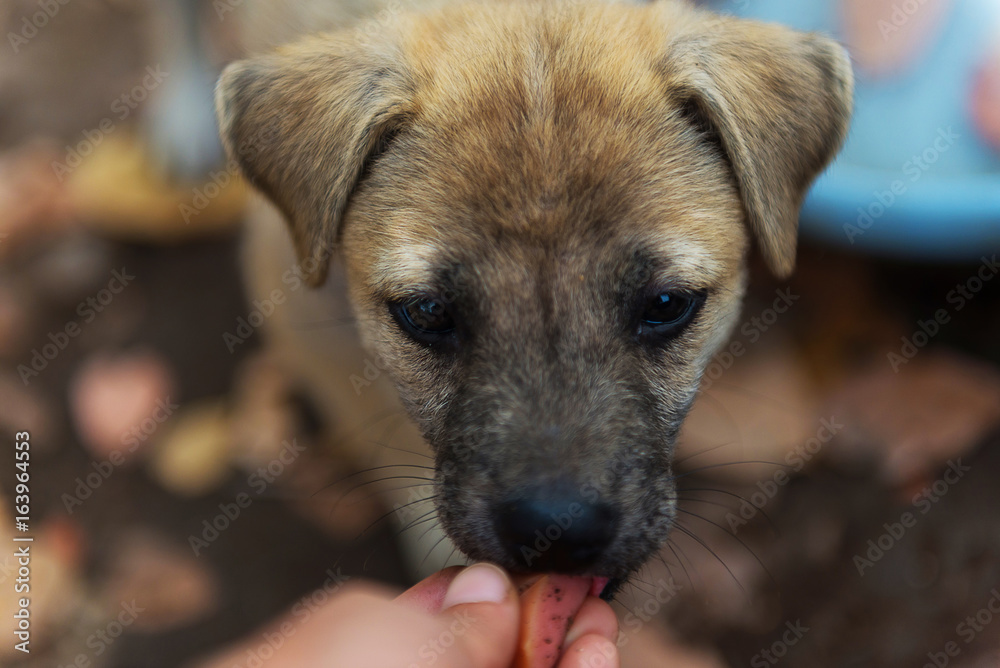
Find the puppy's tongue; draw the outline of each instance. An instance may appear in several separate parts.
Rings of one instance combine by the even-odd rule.
[[[558,662],[569,627],[588,595],[599,596],[608,582],[608,578],[548,574],[519,577],[515,580],[520,593],[521,613],[520,638],[513,668],[552,668]]]
[[[610,582],[610,578],[601,576],[566,576],[554,574],[547,575],[539,573],[534,573],[530,574],[521,574],[512,576],[513,582],[521,595],[530,587],[541,579],[546,577],[551,578],[566,578],[572,580],[579,580],[589,582],[589,588],[586,595],[600,597],[608,583]]]
[[[592,580],[590,595],[596,597],[600,597],[610,581],[610,577],[594,576]]]

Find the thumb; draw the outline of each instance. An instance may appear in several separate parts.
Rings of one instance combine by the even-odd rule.
[[[505,572],[492,564],[480,563],[467,568],[457,575],[450,584],[444,597],[440,619],[446,623],[465,659],[461,664],[461,668],[507,668],[512,663],[518,638],[519,622],[519,604],[516,590]]]

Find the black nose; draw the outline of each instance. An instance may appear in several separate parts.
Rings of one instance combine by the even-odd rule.
[[[609,504],[589,501],[563,494],[540,493],[506,501],[499,506],[496,518],[497,533],[505,549],[520,567],[533,571],[572,573],[582,572],[595,563],[612,541],[617,531],[618,512]]]

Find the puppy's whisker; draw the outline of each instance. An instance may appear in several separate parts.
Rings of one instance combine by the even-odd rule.
[[[394,475],[380,477],[360,483],[351,488],[342,498],[347,496],[364,487],[375,484],[397,480],[406,480],[417,481],[425,483],[433,483],[433,479],[425,476],[411,475]]]
[[[418,543],[422,541],[427,535],[429,533],[435,529],[437,525],[432,524],[426,528],[420,535],[417,539]]]
[[[376,497],[378,497],[393,492],[423,487],[426,486],[419,483],[412,483],[409,484],[382,489],[367,495],[356,501],[351,502],[347,507],[352,507]],[[437,495],[432,495],[426,499],[432,498]]]
[[[375,439],[371,439],[370,442],[381,447],[386,449],[427,459],[433,461],[433,456],[423,452],[414,451],[390,445],[381,441]],[[433,469],[433,466],[424,466],[428,469]]]
[[[644,564],[642,568],[631,578],[629,580],[630,585],[634,588],[650,597],[655,597],[655,592],[651,583],[640,577],[643,571],[648,569],[648,564]],[[640,586],[639,583],[646,585],[646,587]]]
[[[732,413],[723,401],[714,396],[710,390],[699,392],[699,396],[703,402],[707,402],[713,405],[726,420],[728,424],[734,431],[739,432],[739,421]]]
[[[720,502],[707,500],[696,497],[691,497],[678,495],[677,500],[687,503],[699,503],[713,506],[725,509],[731,512],[734,511],[733,507],[727,504]]]
[[[674,460],[674,466],[678,466],[694,458],[734,444],[739,443],[736,441],[729,441],[689,455],[681,459]]]
[[[719,524],[703,516],[693,512],[678,508],[678,512],[684,513],[690,516],[701,520],[717,528],[723,533],[738,542],[754,559],[768,576],[772,583],[777,585],[777,582],[767,567],[754,551],[737,535]]]
[[[666,546],[671,552],[677,560],[679,566],[680,566],[692,589],[696,589],[696,586],[692,578],[690,573],[684,563],[684,559],[681,558],[681,554],[686,558],[693,568],[693,564],[684,552],[682,548],[674,542],[672,537],[666,541]]]
[[[395,532],[393,537],[399,537],[403,533],[412,529],[422,524],[436,520],[437,509],[435,508],[419,516]]]
[[[451,561],[455,554],[458,550],[457,546],[453,546],[453,547],[447,558],[441,563],[446,564]],[[466,558],[466,562],[468,561]]]
[[[746,598],[747,602],[752,604],[752,600],[742,584],[729,567],[718,555],[711,547],[689,529],[678,522],[675,522],[675,528],[689,537],[696,542],[708,552],[714,559],[720,563]]]
[[[800,407],[790,406],[772,397],[743,386],[723,381],[716,381],[713,386],[726,388],[750,398],[770,405],[782,411],[788,415],[799,415],[801,411]]]
[[[420,481],[426,484],[432,484],[434,480],[421,476],[386,476],[363,482],[356,485],[338,498],[333,507],[334,510],[349,496],[360,489],[367,486],[394,480],[403,480]],[[414,485],[419,487],[419,483]]]
[[[665,556],[662,551],[657,552],[655,556],[660,562],[666,570],[670,579],[674,581],[675,577],[673,567],[667,560]],[[690,585],[690,578],[688,578],[689,583]]]
[[[616,595],[615,600],[624,607],[635,607],[638,602],[637,589],[630,576],[623,582],[621,587]],[[630,599],[630,603],[627,603],[622,599],[627,595]],[[626,594],[625,587],[627,586],[629,590]]]
[[[419,571],[437,548],[443,541],[447,539],[447,535],[442,535],[433,545],[418,565],[417,570]]]
[[[367,468],[353,472],[324,485],[311,495],[313,497],[326,490],[341,484],[353,478],[376,471],[394,468],[406,468],[425,469],[429,470],[433,467],[413,464],[391,464]]]
[[[726,490],[714,488],[685,488],[678,489],[678,493],[695,492],[709,492],[721,494],[729,496],[751,505],[753,505],[747,498],[739,494]],[[780,531],[767,513],[761,508],[754,506],[758,512],[763,516],[771,528],[774,536],[780,536]],[[695,497],[685,497],[684,500],[730,508],[718,502],[713,502]]]
[[[389,517],[403,509],[419,503],[425,502],[427,498],[423,498],[397,506],[383,514],[375,520],[365,529],[354,538],[358,540],[364,536],[370,530]]]
[[[789,465],[771,461],[763,460],[742,460],[744,461],[728,462],[708,465],[687,471],[683,473],[672,476],[670,480],[676,481],[676,480],[708,470],[731,466],[757,464],[774,466],[780,468],[790,468]]]

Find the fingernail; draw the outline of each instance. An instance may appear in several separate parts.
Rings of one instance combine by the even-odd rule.
[[[457,575],[448,588],[442,606],[443,610],[457,605],[483,602],[500,603],[506,599],[510,586],[508,578],[502,570],[492,564],[480,563],[467,568]]]

